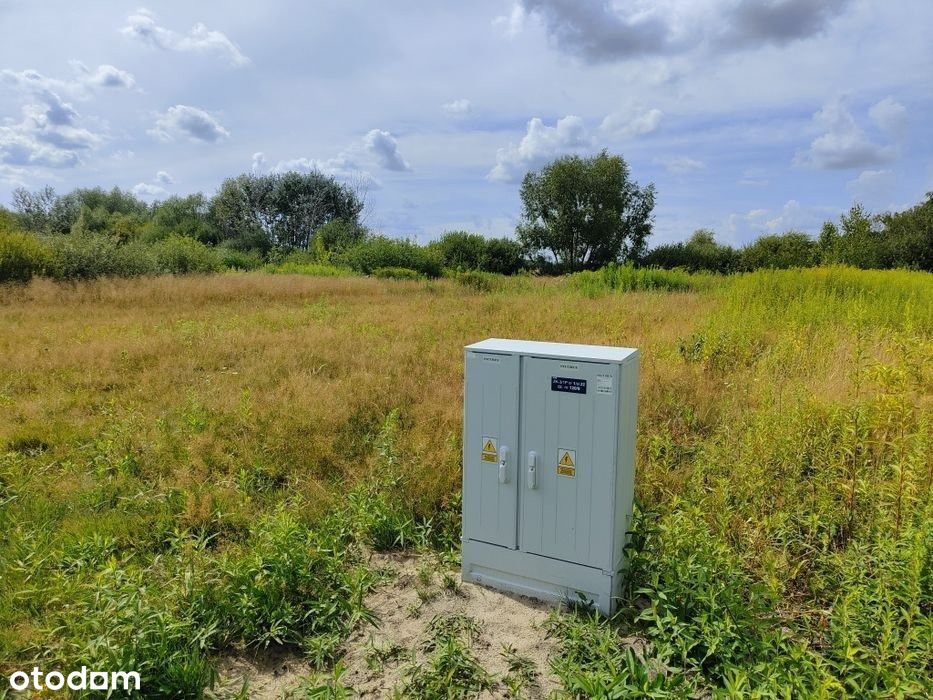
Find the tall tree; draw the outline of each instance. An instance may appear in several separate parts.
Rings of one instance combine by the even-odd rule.
[[[517,229],[518,238],[531,255],[548,253],[559,267],[570,271],[600,267],[610,262],[636,258],[643,254],[652,225],[655,191],[653,183],[641,188],[631,177],[629,168],[623,157],[603,151],[594,157],[565,156],[554,161],[537,172],[528,172],[520,188],[523,207],[522,220]]]
[[[319,172],[302,173],[288,172],[275,174],[261,175],[246,174],[225,180],[211,204],[212,215],[221,229],[223,238],[248,238],[260,232],[266,236],[272,245],[287,249],[307,249],[317,228],[335,219],[356,223],[363,208],[361,197],[351,188]]]

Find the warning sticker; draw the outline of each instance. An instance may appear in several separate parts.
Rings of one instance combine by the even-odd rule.
[[[488,436],[482,436],[482,443],[481,460],[489,462],[498,462],[497,438]]]
[[[576,473],[575,464],[575,450],[560,448],[558,450],[557,475],[574,478]]]
[[[598,374],[596,382],[596,394],[612,395],[613,391],[613,378],[611,374]]]

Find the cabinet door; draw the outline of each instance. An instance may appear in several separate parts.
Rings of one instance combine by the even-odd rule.
[[[510,548],[517,548],[518,421],[520,373],[518,356],[467,351],[465,359],[465,399],[463,461],[463,532],[465,538]]]
[[[521,494],[521,549],[531,553],[609,570],[611,566],[612,520],[615,462],[615,443],[617,416],[618,369],[617,365],[526,357],[523,366],[522,389],[522,429],[521,440],[525,477]]]

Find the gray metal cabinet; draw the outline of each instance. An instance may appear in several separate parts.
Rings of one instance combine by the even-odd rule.
[[[463,579],[548,600],[586,598],[606,614],[613,612],[624,566],[623,549],[631,518],[634,480],[634,447],[637,404],[638,351],[622,348],[492,339],[466,347],[463,462]]]

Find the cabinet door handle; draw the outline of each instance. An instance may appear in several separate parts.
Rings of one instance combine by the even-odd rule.
[[[500,484],[508,483],[508,466],[509,448],[506,446],[501,446],[499,452],[499,463],[498,480]]]
[[[527,484],[529,489],[537,489],[537,453],[533,451],[529,451],[528,456],[527,472],[528,480]]]

